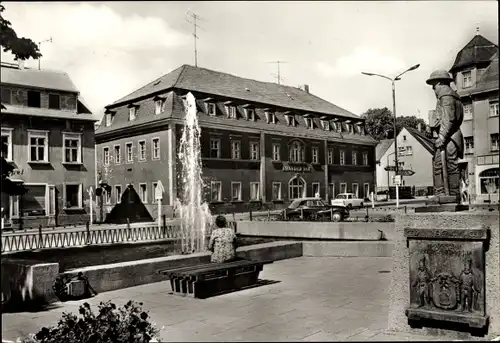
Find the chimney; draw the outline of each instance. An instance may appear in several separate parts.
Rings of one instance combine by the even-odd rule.
[[[18,68],[21,70],[25,69],[25,61],[23,60],[19,60],[17,61],[18,63]]]
[[[304,91],[308,93],[309,93],[309,85],[307,84],[302,84],[304,85],[300,85],[299,88]]]

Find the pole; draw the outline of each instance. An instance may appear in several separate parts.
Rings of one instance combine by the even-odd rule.
[[[398,151],[397,144],[397,132],[396,117],[397,119],[396,112],[396,106],[395,87],[395,83],[393,79],[392,81],[392,86],[393,108],[393,112],[394,116],[393,127],[394,135],[393,133],[394,138],[395,154],[395,167],[396,171],[395,175],[399,175]],[[399,184],[400,183],[396,184],[396,207],[399,208]]]
[[[158,227],[161,228],[161,199],[157,199],[158,210],[157,213],[158,223]]]
[[[396,208],[399,208],[399,183],[396,183]]]
[[[372,190],[371,195],[371,201],[372,209],[376,208],[375,207],[374,200],[374,193]]]
[[[193,15],[194,21],[194,40],[195,56],[195,67],[197,67],[197,44],[196,39],[197,41],[196,28],[196,22],[197,16],[195,15]]]

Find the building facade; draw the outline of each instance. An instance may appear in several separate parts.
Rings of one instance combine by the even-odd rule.
[[[166,212],[171,214],[172,206],[181,193],[183,185],[179,175],[181,166],[177,153],[184,123],[185,112],[183,98],[189,91],[195,96],[198,109],[198,120],[201,130],[201,154],[205,187],[205,200],[212,204],[229,203],[236,205],[255,201],[285,205],[296,197],[320,195],[325,200],[341,192],[350,191],[366,197],[374,186],[375,141],[365,133],[363,119],[309,93],[308,86],[298,88],[250,80],[206,69],[185,65],[106,107],[106,113],[96,133],[98,170],[108,184],[112,186],[112,191],[103,198],[108,211],[119,200],[125,186],[132,184],[154,218],[157,214],[154,196],[158,181],[164,185],[165,191],[162,203]]]
[[[398,156],[399,170],[409,170],[415,172],[410,176],[402,176],[402,186],[414,186],[416,191],[415,195],[426,195],[428,188],[433,186],[432,165],[433,150],[431,142],[426,138],[424,133],[420,130],[404,127],[397,136]],[[377,190],[382,191],[394,186],[394,179],[395,171],[389,170],[385,170],[387,166],[395,166],[395,156],[394,141],[391,139],[381,141],[377,147],[377,157],[376,176]]]
[[[464,170],[464,175],[467,179],[471,203],[482,203],[487,202],[498,203],[499,187],[499,121],[498,92],[499,88],[498,61],[498,46],[494,44],[482,36],[478,34],[457,54],[454,64],[450,70],[453,77],[464,108],[464,119],[461,129],[464,136],[465,155],[461,162]]]
[[[78,91],[67,74],[55,71],[27,69],[20,65],[2,63],[1,70],[1,122],[2,156],[16,169],[9,179],[24,183],[27,193],[21,196],[10,196],[2,192],[2,212],[7,226],[39,227],[83,224],[89,221],[89,203],[87,190],[95,184],[95,151],[94,118],[80,96]]]

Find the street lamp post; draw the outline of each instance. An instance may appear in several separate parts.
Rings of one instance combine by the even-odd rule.
[[[412,71],[418,68],[421,64],[416,64],[400,74],[394,78],[391,78],[383,75],[372,73],[362,72],[363,75],[372,76],[378,76],[386,79],[390,81],[392,85],[393,115],[394,115],[393,128],[394,133],[393,134],[395,150],[394,155],[395,153],[395,175],[399,175],[398,153],[397,142],[397,135],[396,116],[397,118],[396,111],[395,86],[395,81],[401,80],[401,76],[407,72]],[[396,207],[400,207],[399,206],[398,185],[396,185]]]

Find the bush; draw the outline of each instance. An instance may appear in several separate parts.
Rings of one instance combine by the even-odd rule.
[[[44,326],[38,333],[33,334],[29,337],[21,341],[24,343],[97,343],[124,343],[128,342],[139,343],[149,343],[153,338],[158,339],[159,330],[150,322],[148,314],[141,309],[142,303],[138,303],[130,301],[122,307],[118,308],[109,301],[107,302],[101,302],[98,306],[99,313],[96,316],[92,311],[88,303],[84,303],[79,310],[80,318],[71,313],[63,313],[57,325],[48,328]]]

